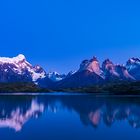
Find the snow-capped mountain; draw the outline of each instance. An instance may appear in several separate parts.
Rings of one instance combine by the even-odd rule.
[[[140,59],[136,58],[132,58],[128,60],[126,64],[126,67],[128,71],[136,80],[140,80]]]
[[[57,72],[49,72],[47,75],[48,78],[55,82],[62,80],[67,76],[65,74],[62,74],[62,75]]]
[[[71,76],[77,72],[78,71],[70,71],[66,76],[65,78],[67,78]]]
[[[51,72],[47,74],[44,69],[39,66],[40,65],[33,66],[27,61],[24,55],[21,54],[16,57],[10,58],[4,57],[0,57],[0,83],[22,82],[33,82],[39,86],[41,87],[48,88],[67,88],[80,87],[93,85],[97,84],[101,84],[105,83],[109,81],[112,82],[117,80],[120,81],[136,81],[140,80],[140,59],[136,58],[132,58],[127,61],[126,65],[113,64],[112,60],[106,59],[103,63],[101,68],[100,64],[96,57],[94,57],[91,59],[82,61],[79,70],[70,72],[66,75],[64,74],[62,75],[56,72]]]
[[[28,62],[26,60],[25,56],[21,54],[16,57],[10,58],[4,57],[0,57],[0,82],[30,82],[32,81],[35,82],[39,79],[47,77],[46,76],[46,72],[39,66],[33,66]]]
[[[130,72],[128,68],[128,63],[126,66],[122,65],[118,65],[113,64],[113,62],[108,59],[105,60],[102,65],[102,69],[100,66],[99,62],[96,57],[91,58],[93,59],[88,60],[84,60],[80,65],[80,67],[78,71],[73,74],[68,76],[64,79],[60,81],[56,84],[56,88],[67,88],[84,87],[89,86],[97,84],[101,84],[105,83],[109,81],[111,82],[118,81],[135,81],[136,79]],[[133,63],[135,64],[132,65],[137,65],[132,69],[136,71],[135,75],[138,75],[139,73],[138,69],[140,68],[139,62],[137,58],[136,60],[138,64]],[[129,67],[132,67],[130,64]]]

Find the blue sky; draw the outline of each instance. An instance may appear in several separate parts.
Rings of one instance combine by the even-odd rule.
[[[140,55],[140,1],[139,0],[71,0],[0,0],[0,56],[14,56],[22,52],[32,64],[41,64],[45,69],[50,70],[54,70],[60,72],[66,72],[77,69],[80,63],[83,59],[92,57],[94,54],[98,57],[101,62],[103,59],[108,58],[112,59],[116,63],[118,62],[123,63],[131,56],[139,57]]]

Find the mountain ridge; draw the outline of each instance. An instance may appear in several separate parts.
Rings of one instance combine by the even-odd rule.
[[[126,65],[114,64],[111,60],[107,59],[101,64],[95,56],[93,58],[85,60],[82,61],[78,70],[73,72],[71,70],[67,75],[63,74],[60,74],[56,72],[51,72],[47,73],[42,67],[38,65],[34,66],[27,61],[25,56],[23,54],[19,54],[18,56],[12,58],[4,57],[0,57],[0,83],[4,83],[25,82],[30,82],[35,84],[39,86],[40,87],[53,89],[53,88],[57,89],[64,88],[76,88],[89,86],[107,83],[107,82],[122,81],[127,81],[131,82],[138,81],[140,80],[140,59],[132,57],[126,63]]]

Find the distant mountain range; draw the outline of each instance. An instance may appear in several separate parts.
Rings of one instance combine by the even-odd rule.
[[[114,82],[119,81],[127,82],[140,81],[140,59],[138,58],[132,58],[127,61],[125,65],[115,64],[114,65],[112,61],[108,59],[106,59],[100,66],[100,64],[96,57],[91,58],[93,59],[87,60],[83,60],[80,66],[79,70],[72,72],[72,71],[67,74],[60,74],[56,72],[50,72],[48,73],[41,67],[39,65],[33,66],[27,61],[24,55],[21,54],[16,57],[10,58],[4,57],[0,57],[0,83],[8,83],[25,82],[29,82],[34,83],[40,87],[53,89],[70,88],[75,88],[84,87],[103,84],[106,83]]]

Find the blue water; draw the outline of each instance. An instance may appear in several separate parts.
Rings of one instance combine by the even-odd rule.
[[[55,96],[50,95],[36,96],[28,96],[24,95],[18,96],[0,96],[0,139],[3,140],[66,140],[92,140],[90,139],[99,140],[140,140],[140,97],[104,97],[100,97],[85,95],[71,95],[67,96],[63,95],[57,95],[55,92]]]

